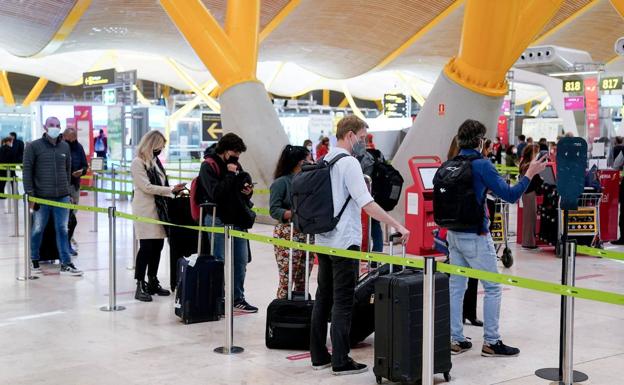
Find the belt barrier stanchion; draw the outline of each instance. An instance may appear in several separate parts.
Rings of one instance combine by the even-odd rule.
[[[17,199],[13,199],[12,206],[13,204],[14,216],[14,233],[13,237],[19,237],[19,209],[18,207],[19,203]],[[17,195],[18,194],[17,189],[17,183],[16,181],[17,177],[13,176],[12,186],[13,194]]]
[[[98,184],[98,175],[95,171],[93,174],[94,188],[95,186],[94,193],[94,205],[97,209],[98,205],[98,190],[97,192]],[[93,225],[93,232],[97,232],[98,230],[98,212],[94,210]]]
[[[11,172],[10,168],[7,168],[6,173],[6,178],[8,179],[8,184],[10,187],[11,194],[15,194],[15,191],[13,190],[13,186],[10,180],[11,176]],[[12,205],[8,200],[7,203],[8,207],[7,209],[7,213],[10,214],[12,213],[13,206]],[[5,182],[5,187],[7,183],[7,182]]]
[[[305,287],[304,295],[308,295],[305,293],[309,293],[309,272],[306,276],[305,283]],[[305,250],[305,266],[307,267],[309,266],[310,258],[310,254],[309,250]],[[310,234],[306,234],[306,244],[310,246]],[[309,269],[310,271],[313,269]],[[307,300],[307,296],[305,299]]]
[[[134,270],[136,267],[136,259],[138,251],[137,244],[135,226],[134,228],[134,223],[132,223],[132,248],[133,256],[131,264],[127,266],[127,270]]]
[[[293,270],[293,249],[291,246],[289,249],[289,253],[288,276],[288,285],[289,289],[287,292],[287,298],[289,301],[292,300],[293,281],[292,282]],[[290,224],[290,235],[289,239],[290,241],[294,241],[294,224],[292,221]]]
[[[232,225],[225,225],[224,230],[224,254],[225,258],[224,262],[225,294],[225,345],[214,349],[214,352],[222,354],[236,354],[244,351],[243,347],[233,346],[233,272],[233,252],[234,240],[231,235]]]
[[[423,284],[423,323],[422,368],[422,385],[434,385],[434,322],[435,300],[435,258],[431,257],[425,257],[424,275]]]
[[[112,206],[115,207],[116,207],[116,185],[115,180],[116,174],[115,169],[113,164],[112,171]]]
[[[201,253],[202,249],[202,235],[203,237],[202,231],[198,231],[198,244],[197,251],[198,249],[198,254]],[[200,210],[199,221],[200,227],[203,223],[203,207],[204,206],[200,205]],[[211,239],[211,246],[214,242],[214,239]],[[211,253],[211,257],[212,256],[215,254]]]
[[[108,208],[109,232],[109,304],[100,308],[100,310],[108,312],[125,310],[125,306],[120,306],[116,304],[116,214],[116,209],[114,206]]]
[[[28,194],[23,194],[24,212],[24,277],[17,277],[17,280],[24,281],[37,279],[40,277],[34,276],[31,273],[31,230],[30,209],[28,199]]]
[[[573,370],[573,351],[574,319],[574,297],[566,296],[565,299],[565,325],[562,369],[563,385],[573,385],[575,374]],[[575,268],[576,246],[576,240],[568,240],[566,243],[566,247],[567,271],[565,284],[571,286],[575,286]]]

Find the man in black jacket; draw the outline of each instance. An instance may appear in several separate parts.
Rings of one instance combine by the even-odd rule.
[[[71,176],[70,195],[72,203],[78,204],[80,199],[80,178],[87,173],[88,168],[88,164],[85,152],[83,146],[78,142],[76,129],[67,128],[63,134],[63,139],[69,144],[71,153]],[[73,239],[73,235],[76,224],[75,210],[72,210],[70,217],[70,221],[73,221],[73,227],[70,223],[69,233],[70,245],[70,252],[73,256],[77,256],[77,242]]]
[[[228,133],[219,140],[214,153],[207,155],[200,169],[199,178],[202,190],[200,197],[202,201],[216,204],[216,216],[214,220],[215,226],[221,227],[225,224],[233,225],[235,230],[246,230],[251,227],[255,218],[251,209],[251,204],[250,200],[253,192],[253,185],[248,173],[244,172],[238,161],[240,154],[246,150],[246,146],[241,138],[234,134]],[[234,238],[233,256],[234,274],[234,306],[237,311],[251,313],[258,312],[257,308],[247,303],[244,296],[244,283],[249,254],[249,246],[247,240]],[[224,260],[224,236],[220,234],[214,234],[214,257],[220,260]],[[213,222],[212,212],[208,212],[204,218],[204,225],[211,226]]]
[[[16,133],[12,131],[9,135],[13,138],[12,151],[13,149],[14,157],[14,162],[18,163],[22,163],[23,162],[24,150],[24,143],[23,141],[18,139]]]
[[[70,199],[71,159],[70,147],[62,138],[60,134],[60,121],[55,117],[49,117],[46,121],[44,127],[45,132],[41,138],[29,143],[24,152],[23,171],[23,183],[25,192],[31,196],[68,204]],[[37,275],[42,273],[39,264],[39,251],[42,241],[44,231],[51,214],[54,221],[58,251],[61,264],[60,275],[82,276],[83,272],[76,268],[72,262],[69,249],[68,232],[69,209],[36,204],[30,201],[30,208],[34,210],[31,243],[32,272]]]

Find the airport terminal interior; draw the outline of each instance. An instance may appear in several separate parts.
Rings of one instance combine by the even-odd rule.
[[[624,0],[0,0],[0,342],[0,384],[406,384],[507,385],[574,384],[611,385],[624,384],[624,209],[624,125]],[[475,246],[475,259],[496,259],[496,271],[453,265],[462,246],[453,222],[442,222],[442,189],[444,170],[463,161],[451,144],[475,152],[501,184],[475,181],[468,190],[482,186],[489,226],[470,235],[488,241],[496,256]],[[371,200],[355,196],[338,222],[353,226],[331,245],[331,231],[315,231],[316,245],[302,237],[290,243],[290,221],[300,237],[305,233],[305,202],[295,199],[307,185],[296,181],[321,170],[338,148],[358,159],[364,175],[357,183],[370,189]],[[337,266],[347,260],[360,265],[353,300],[351,339],[362,327],[371,329],[351,344],[350,357],[367,368],[342,366],[312,367],[310,334],[320,266],[334,265],[332,330],[340,328],[337,296],[344,299]],[[463,332],[473,349],[464,349],[450,338],[454,281],[463,276],[477,278],[476,313],[464,320]],[[209,184],[250,177],[218,207],[217,223],[210,222],[212,206],[202,206],[203,223],[198,223],[199,200],[207,203]],[[304,288],[280,299],[291,254],[297,261],[291,272],[303,283],[304,254],[313,269]],[[503,344],[520,349],[520,354],[486,354],[485,336],[497,321]],[[159,263],[148,265],[146,283],[135,278],[155,244],[165,238]],[[249,226],[222,227],[226,211],[243,201],[238,217],[252,218]],[[468,119],[483,123],[487,132],[467,141],[458,131]],[[247,259],[243,299],[237,298],[239,277],[239,242],[245,244]],[[331,172],[330,193],[322,199],[338,215],[334,182],[351,179]],[[390,214],[381,224],[370,218],[372,201]],[[218,229],[233,246],[201,237]],[[501,299],[500,317],[492,310],[493,286],[494,281]],[[364,122],[366,130],[340,131],[346,122]],[[276,166],[299,153],[287,172]],[[384,300],[384,284],[395,290],[393,301]],[[413,280],[406,303],[398,290]],[[360,254],[342,244],[355,237]],[[280,185],[292,196],[276,201]],[[393,235],[403,229],[410,233],[403,242]],[[520,191],[511,203],[504,200],[514,189]],[[327,347],[340,336],[327,332]],[[50,210],[55,218],[40,222]],[[284,246],[276,258],[275,242]]]

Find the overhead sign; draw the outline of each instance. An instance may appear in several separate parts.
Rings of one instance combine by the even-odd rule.
[[[595,77],[585,78],[584,80],[586,107],[586,120],[587,134],[589,143],[593,143],[595,138],[600,137],[599,103],[598,99],[599,95],[598,88],[598,79]]]
[[[565,110],[582,110],[585,108],[584,97],[582,96],[577,96],[573,97],[564,97],[564,106]]]
[[[567,80],[563,80],[563,92],[582,92],[583,90],[583,81],[580,79],[569,79]]]
[[[601,107],[610,108],[621,108],[623,105],[623,99],[621,94],[611,95],[606,95],[606,94],[600,96],[600,105]]]
[[[83,73],[83,87],[100,87],[106,85],[115,83],[115,70],[115,68],[108,69],[97,71],[87,72]]]
[[[202,116],[202,141],[207,142],[212,142],[217,141],[223,136],[223,132],[221,124],[221,120],[220,115],[216,114],[212,114],[204,113]]]
[[[108,105],[115,105],[117,102],[117,98],[116,89],[114,88],[104,88],[102,91],[102,100],[103,104]]]
[[[386,117],[391,118],[404,118],[410,116],[410,107],[409,103],[411,102],[410,97],[403,94],[384,94],[383,99],[383,112]]]
[[[621,76],[616,76],[612,77],[604,77],[600,79],[599,88],[600,90],[604,91],[617,90],[621,90],[622,88],[622,81],[623,77]]]

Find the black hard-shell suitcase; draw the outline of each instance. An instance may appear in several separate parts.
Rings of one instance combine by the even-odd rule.
[[[175,314],[180,317],[185,324],[209,321],[217,321],[224,313],[224,263],[213,258],[212,249],[210,255],[199,253],[202,249],[200,240],[198,244],[198,253],[188,258],[178,258],[177,265],[175,303]],[[213,211],[213,221],[212,225],[214,228],[214,218],[216,206],[212,205]],[[202,219],[200,216],[200,224]]]
[[[223,313],[224,281],[224,266],[222,261],[218,261],[210,257],[193,255],[189,258],[182,258],[178,260],[178,279],[175,300],[175,314],[180,317],[185,324],[209,321],[217,321]]]
[[[48,221],[43,233],[42,240],[39,251],[40,261],[51,261],[58,260],[59,256],[56,239],[56,233],[54,225],[54,214],[50,213]],[[74,212],[70,209],[68,224],[68,235],[73,233],[77,225],[77,221]],[[31,216],[31,223],[35,223],[33,222]],[[69,236],[68,243],[71,236]]]
[[[421,270],[407,269],[397,273],[377,278],[375,289],[375,323],[376,323],[374,352],[375,356],[374,373],[379,384],[383,378],[404,384],[419,383],[422,377],[423,289],[423,274]],[[451,361],[450,340],[450,322],[449,279],[447,275],[435,272],[434,373],[443,373],[446,381],[450,380]]]
[[[272,349],[305,350],[309,350],[310,346],[310,336],[312,311],[314,306],[314,301],[310,299],[308,292],[300,293],[292,292],[292,286],[290,283],[288,288],[290,299],[274,299],[269,305],[267,309],[267,315],[265,335],[265,344],[267,348]],[[305,275],[307,280],[309,279],[308,268],[309,252],[306,252]],[[290,249],[289,263],[292,267],[292,249]],[[291,222],[291,240],[293,237],[294,226]]]
[[[170,284],[173,291],[178,281],[177,271],[178,259],[185,257],[189,257],[197,252],[196,243],[198,231],[176,226],[169,226],[170,271]],[[191,215],[190,208],[190,196],[181,194],[175,198],[171,199],[168,203],[167,207],[170,221],[174,224],[195,226],[196,224]]]

